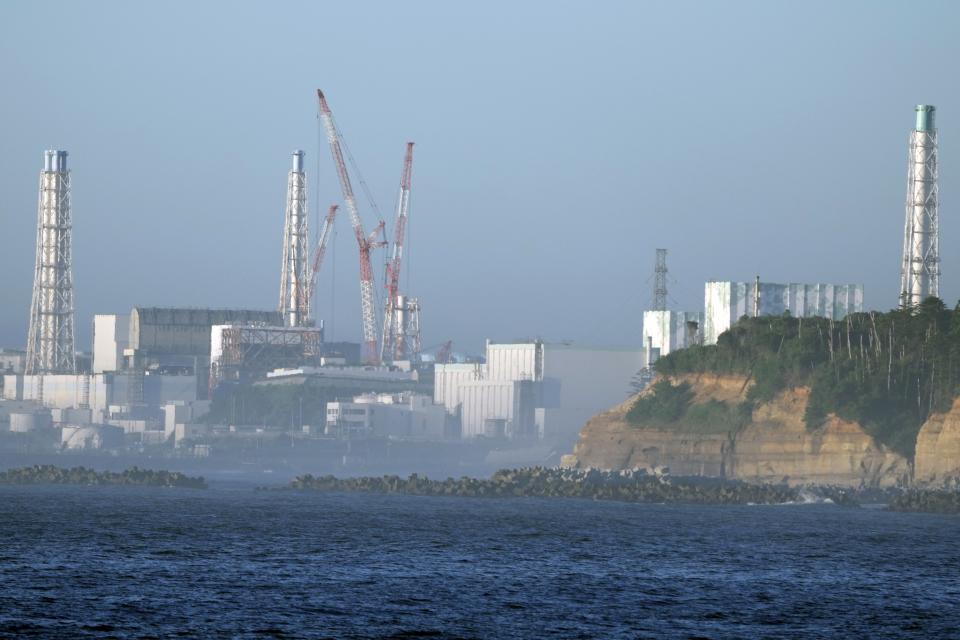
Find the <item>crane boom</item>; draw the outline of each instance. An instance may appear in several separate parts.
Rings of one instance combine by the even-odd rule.
[[[350,180],[344,160],[340,142],[340,136],[333,121],[332,114],[322,91],[317,89],[320,117],[324,127],[336,168],[345,204],[347,208],[359,250],[361,303],[364,349],[364,359],[368,362],[376,362],[378,357],[373,282],[373,275],[370,258],[371,248],[384,245],[376,240],[378,230],[382,231],[383,226],[382,222],[369,237],[365,234]]]
[[[405,234],[405,228],[409,213],[409,202],[411,186],[413,142],[407,142],[401,176],[397,215],[394,231],[394,241],[392,255],[386,266],[385,286],[387,291],[387,297],[384,311],[383,334],[381,345],[381,360],[404,357],[402,344],[404,327],[399,326],[399,322],[396,314]]]
[[[400,193],[392,258],[388,268],[388,289],[394,296],[399,288],[399,281],[405,235],[405,228],[409,212],[409,203],[411,184],[413,142],[408,142],[406,150],[401,178]]]
[[[319,271],[323,261],[329,237],[332,234],[334,221],[338,205],[332,204],[329,209],[323,225],[317,247],[315,251],[306,299],[309,303],[313,299],[316,287]]]

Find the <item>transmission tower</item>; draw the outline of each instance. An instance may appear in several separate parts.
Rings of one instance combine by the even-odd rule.
[[[908,168],[905,225],[901,276],[900,305],[905,308],[917,305],[930,296],[939,296],[940,261],[939,256],[938,146],[935,124],[935,107],[930,105],[916,105],[916,125],[909,138]]]
[[[667,275],[668,271],[666,263],[667,249],[656,249],[656,256],[653,305],[652,310],[662,311],[667,309]]]
[[[309,302],[308,251],[307,247],[308,235],[306,187],[303,161],[304,153],[298,150],[293,153],[293,165],[288,175],[283,244],[283,256],[278,309],[284,318],[286,326],[295,327],[304,325],[309,316]]]
[[[45,154],[43,170],[40,175],[35,268],[28,335],[26,374],[76,374],[76,363],[74,343],[74,318],[71,243],[70,173],[67,167],[67,151],[49,150]]]

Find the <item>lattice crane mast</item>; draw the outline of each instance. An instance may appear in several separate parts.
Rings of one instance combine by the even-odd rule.
[[[413,152],[414,142],[407,142],[401,176],[397,215],[394,231],[394,241],[392,255],[386,266],[386,282],[387,298],[384,312],[383,335],[381,343],[381,360],[391,360],[404,357],[404,339],[405,327],[401,325],[398,315],[398,302],[399,285],[405,235],[405,228],[409,213]]]
[[[370,256],[371,249],[387,244],[381,240],[385,224],[382,220],[369,236],[365,234],[350,180],[344,160],[340,142],[341,137],[333,121],[332,114],[322,91],[318,88],[317,93],[320,114],[337,171],[343,196],[350,218],[354,234],[358,244],[360,264],[360,280],[362,323],[364,347],[364,361],[372,363],[377,362],[378,357],[376,327],[373,275]]]
[[[312,263],[311,273],[305,298],[305,304],[309,305],[313,299],[320,269],[324,258],[329,237],[333,232],[333,226],[338,205],[332,204],[329,209],[323,225]],[[308,315],[305,310],[303,317],[307,317]]]

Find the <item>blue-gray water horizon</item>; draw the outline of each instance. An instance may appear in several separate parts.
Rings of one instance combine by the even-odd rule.
[[[960,637],[960,518],[819,505],[767,506],[716,506],[649,505],[564,499],[483,499],[252,491],[249,487],[215,487],[207,491],[134,487],[20,487],[0,487],[0,637],[316,637],[349,638],[410,637],[529,638]]]

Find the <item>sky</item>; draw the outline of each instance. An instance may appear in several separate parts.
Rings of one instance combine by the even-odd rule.
[[[416,141],[404,288],[421,302],[424,347],[429,351],[451,338],[457,351],[479,353],[484,340],[535,338],[599,346],[639,346],[642,312],[651,302],[655,248],[668,248],[670,308],[702,311],[705,280],[863,283],[867,308],[888,309],[896,306],[904,216],[907,140],[917,103],[936,104],[940,143],[942,297],[952,306],[960,296],[960,225],[954,223],[960,172],[960,88],[955,81],[960,3],[850,2],[293,2],[2,2],[0,17],[0,347],[25,348],[35,250],[37,184],[44,148],[66,149],[72,173],[73,252],[77,345],[88,349],[94,313],[127,313],[134,305],[272,309],[277,305],[286,178],[293,149],[305,149],[311,218],[342,200],[327,143],[320,138],[315,91],[321,87],[383,219],[392,227],[405,141]],[[318,315],[326,321],[328,339],[360,340],[360,312],[357,248],[343,209],[318,284]],[[359,209],[369,231],[379,216],[362,194]],[[381,290],[383,251],[373,257]]]

